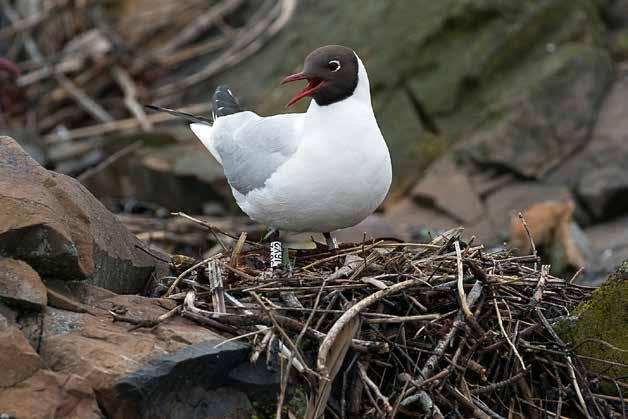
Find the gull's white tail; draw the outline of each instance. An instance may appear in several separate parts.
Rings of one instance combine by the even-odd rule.
[[[211,134],[213,129],[210,125],[199,123],[193,123],[189,125],[193,132],[210,152],[217,161],[222,165],[222,160],[215,147],[213,143]]]

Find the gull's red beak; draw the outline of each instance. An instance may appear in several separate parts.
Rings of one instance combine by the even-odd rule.
[[[311,76],[301,72],[289,76],[282,80],[281,85],[292,82],[300,80],[307,80],[307,85],[302,91],[289,101],[286,107],[289,107],[301,99],[309,95],[324,85],[325,81],[319,77]]]

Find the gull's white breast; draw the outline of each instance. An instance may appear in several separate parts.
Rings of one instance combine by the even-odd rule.
[[[274,228],[293,231],[328,232],[358,224],[378,207],[385,197],[391,184],[392,172],[389,152],[376,121],[369,101],[359,100],[355,95],[340,102],[321,107],[313,101],[304,117],[302,129],[303,138],[297,150],[265,183],[264,187],[251,191],[245,196],[234,190],[234,195],[240,206],[251,218]]]

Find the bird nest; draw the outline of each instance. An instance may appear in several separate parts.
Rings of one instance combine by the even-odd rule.
[[[478,417],[621,417],[623,406],[620,385],[614,378],[588,370],[582,359],[554,330],[554,326],[568,318],[576,305],[589,297],[592,289],[551,275],[547,265],[541,265],[536,255],[516,256],[505,250],[491,252],[471,241],[463,242],[460,229],[447,232],[428,243],[405,243],[385,238],[344,245],[334,253],[319,245],[316,249],[290,251],[292,269],[274,272],[268,268],[268,247],[247,240],[244,233],[218,254],[199,262],[179,255],[172,259],[179,276],[162,279],[155,284],[156,296],[174,298],[181,305],[160,320],[179,314],[229,336],[228,340],[247,340],[251,346],[251,360],[265,359],[268,367],[280,370],[281,380],[276,415],[294,417]],[[617,388],[621,397],[600,394],[599,384],[606,380]],[[302,403],[288,403],[296,384],[301,386]],[[221,232],[200,221],[214,233],[221,244]]]

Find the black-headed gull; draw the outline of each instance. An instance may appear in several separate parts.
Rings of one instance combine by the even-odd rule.
[[[368,76],[363,63],[354,51],[347,47],[331,45],[318,48],[307,56],[302,72],[286,77],[281,84],[307,79],[307,86],[289,102],[288,106],[307,96],[313,98],[306,112],[262,117],[250,111],[243,110],[229,89],[223,86],[218,87],[213,97],[213,121],[160,108],[191,121],[191,129],[211,153],[222,165],[238,205],[249,217],[277,231],[282,230],[297,232],[323,232],[329,246],[335,245],[330,232],[356,225],[372,213],[383,201],[390,187],[392,175],[390,155],[372,109]]]

